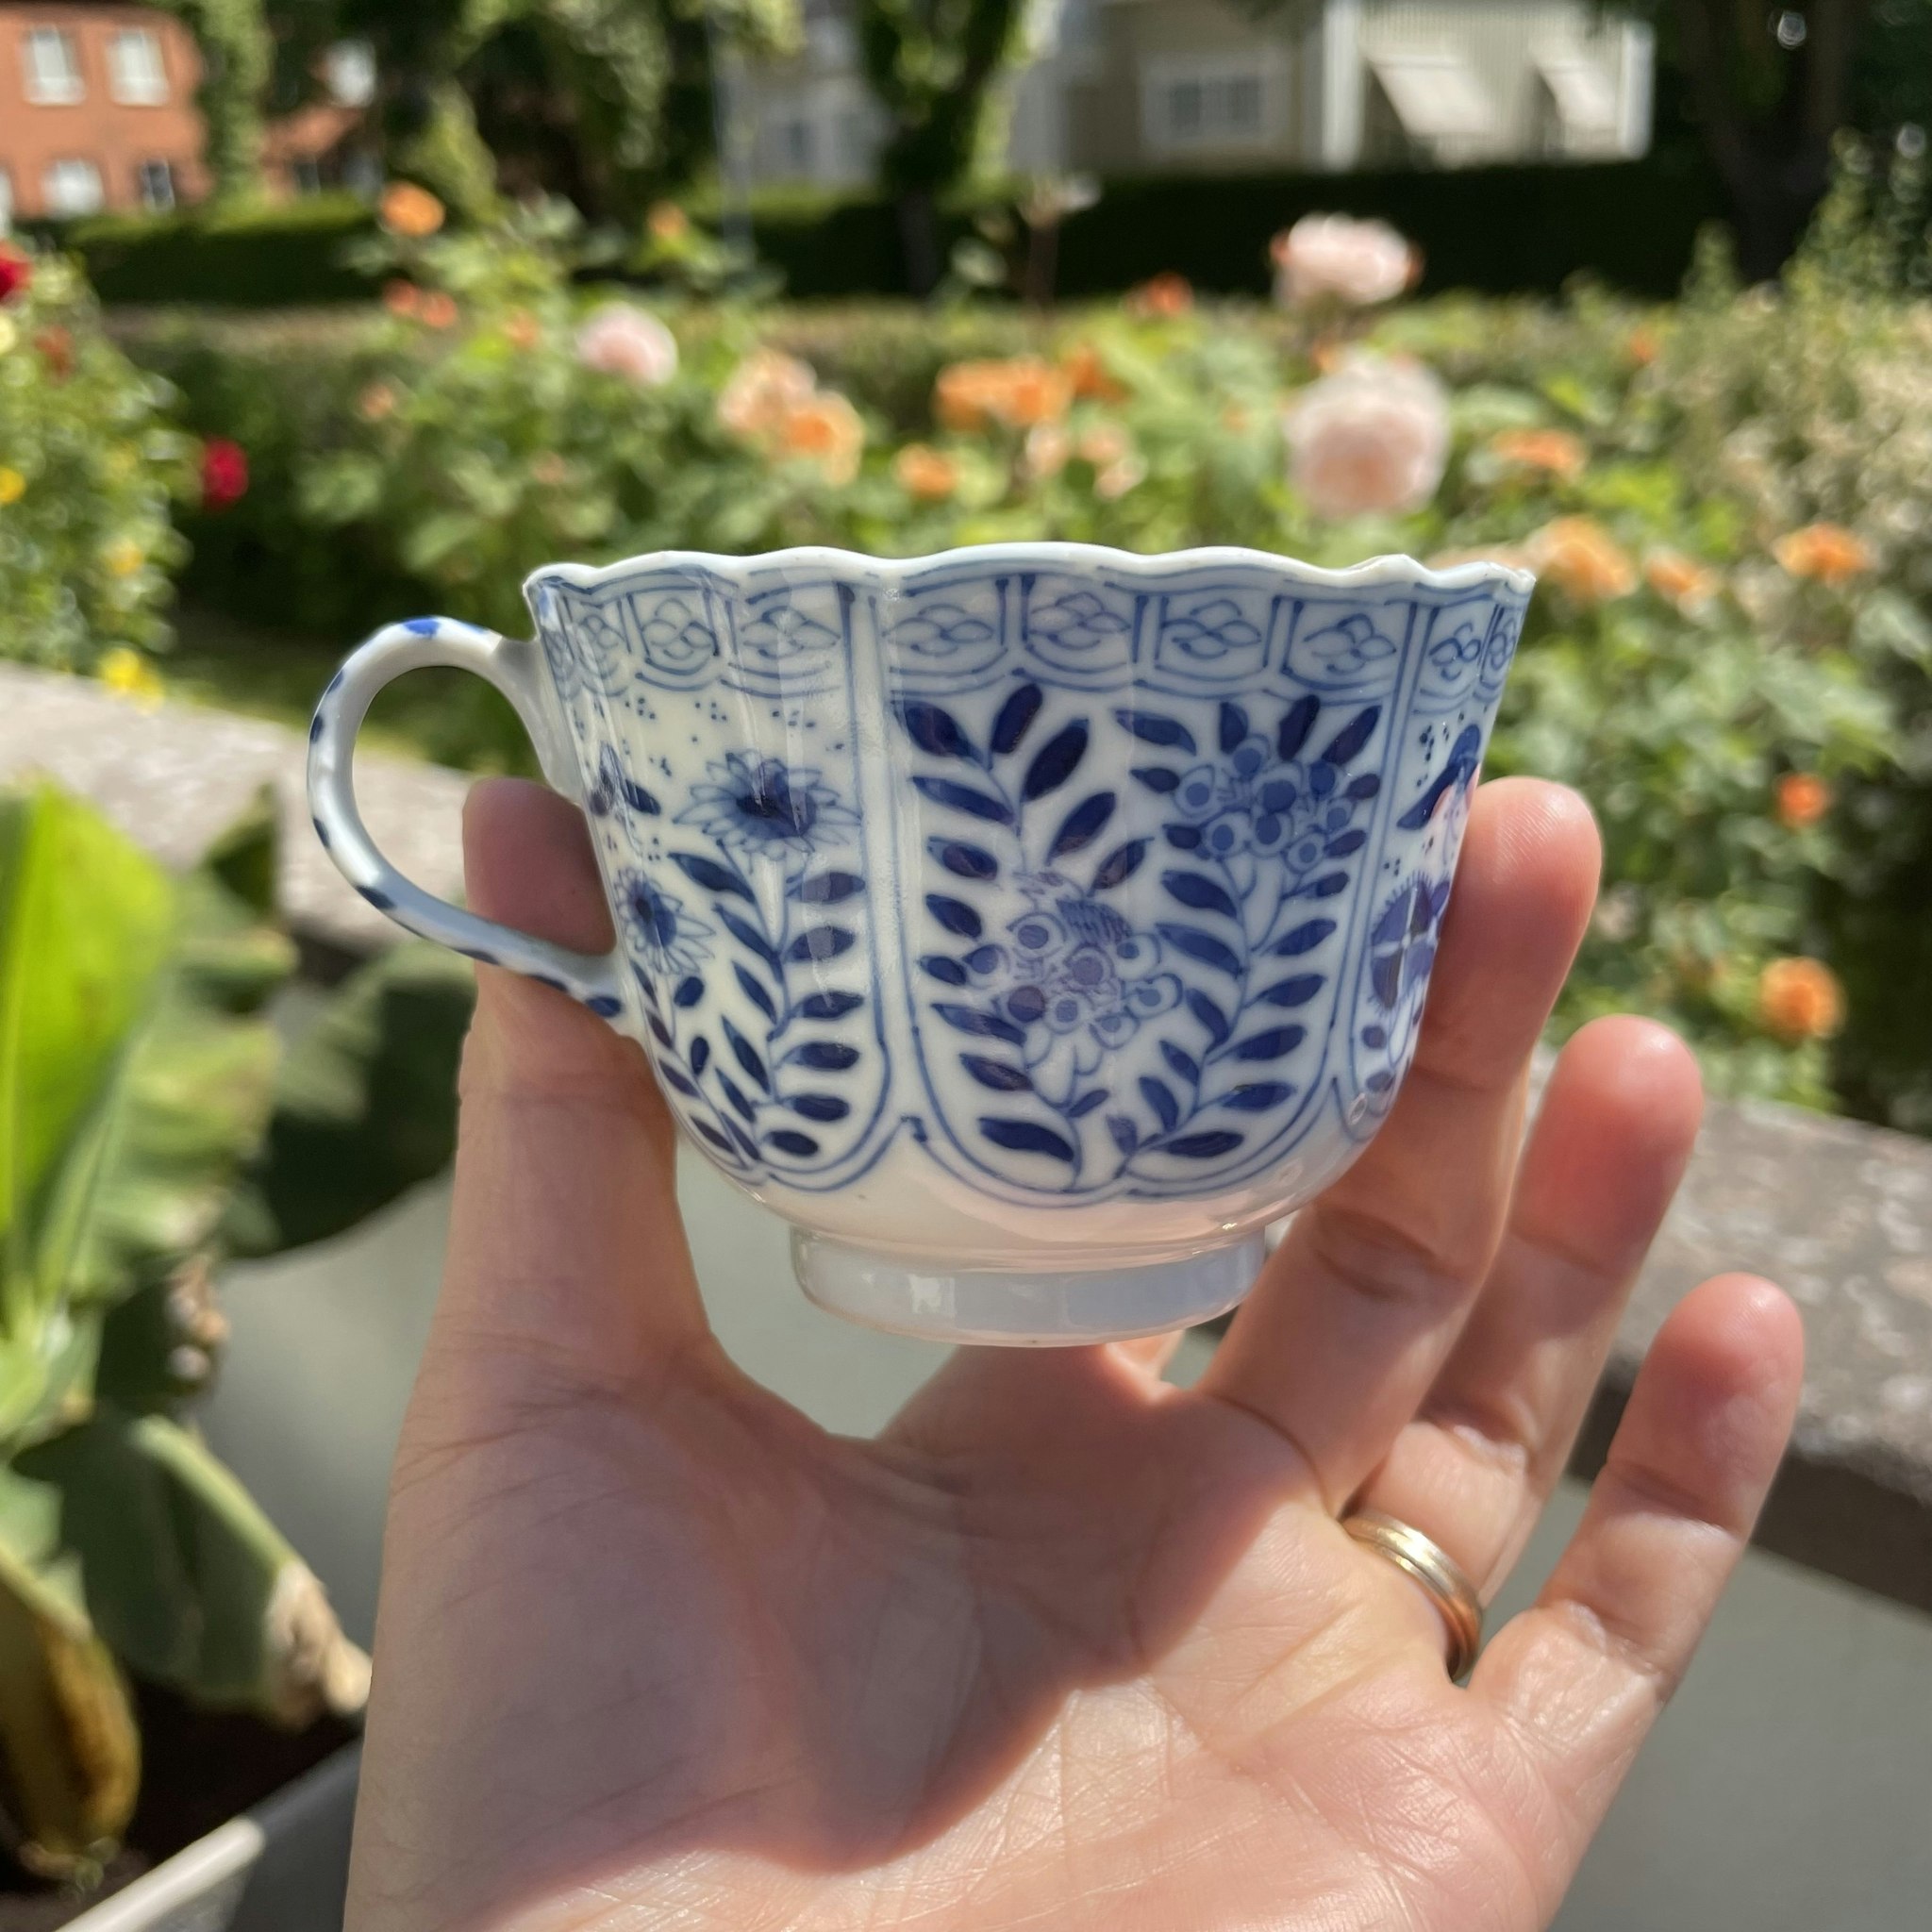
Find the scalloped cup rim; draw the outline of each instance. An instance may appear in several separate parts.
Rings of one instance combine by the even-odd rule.
[[[1279,554],[1241,546],[1204,546],[1157,553],[1135,553],[1103,545],[1054,541],[1009,541],[953,548],[914,557],[887,558],[833,546],[803,545],[741,556],[677,549],[644,553],[599,566],[567,561],[541,565],[524,579],[525,596],[549,583],[589,590],[620,580],[641,567],[695,569],[731,577],[786,566],[854,575],[870,573],[898,575],[945,565],[1009,561],[1012,568],[1057,564],[1119,570],[1137,575],[1153,575],[1183,568],[1262,567],[1319,589],[1356,590],[1396,584],[1446,591],[1503,587],[1527,597],[1536,586],[1535,573],[1499,560],[1471,560],[1439,571],[1401,553],[1383,554],[1337,570]]]

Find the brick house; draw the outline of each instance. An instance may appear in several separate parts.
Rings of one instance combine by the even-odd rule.
[[[204,127],[194,98],[202,72],[194,38],[176,17],[144,6],[79,0],[0,0],[0,234],[15,220],[58,219],[108,211],[163,210],[199,199],[210,186],[203,158]],[[261,175],[271,193],[298,194],[339,184],[364,187],[370,165],[356,141],[374,81],[366,51],[346,44],[329,53],[321,71],[325,95],[264,129]]]
[[[104,209],[164,209],[206,192],[202,123],[192,99],[201,75],[194,40],[176,18],[132,5],[25,4],[0,0],[0,225],[8,219],[74,216]]]

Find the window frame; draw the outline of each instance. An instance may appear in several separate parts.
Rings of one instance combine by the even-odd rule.
[[[85,156],[65,156],[51,158],[42,165],[40,184],[43,213],[50,219],[81,219],[105,209],[108,205],[105,179],[99,163]],[[58,206],[53,182],[58,171],[86,169],[92,176],[94,196],[92,206],[84,208]]]
[[[77,35],[71,29],[56,25],[28,25],[21,30],[20,56],[25,99],[31,106],[66,106],[84,102],[87,92]],[[37,48],[50,42],[61,48],[65,73],[57,80],[50,80],[42,66]]]
[[[1149,157],[1269,151],[1286,137],[1287,64],[1283,48],[1266,45],[1152,55],[1144,63],[1141,76],[1141,139]],[[1235,125],[1227,108],[1234,96],[1253,88],[1256,114],[1252,125]],[[1174,108],[1182,91],[1193,92],[1195,125],[1183,128]]]
[[[121,25],[111,28],[107,41],[107,63],[109,97],[118,105],[136,107],[166,106],[173,95],[160,34],[152,27]],[[120,55],[124,45],[132,42],[145,44],[152,63],[149,75],[142,77],[131,92]]]
[[[169,212],[176,207],[178,196],[173,162],[165,158],[152,158],[136,163],[136,190],[142,208],[150,212]],[[149,192],[150,171],[157,171],[166,189],[165,199],[156,199]]]

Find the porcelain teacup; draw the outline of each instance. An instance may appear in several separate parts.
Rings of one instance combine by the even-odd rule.
[[[1389,1112],[1413,1052],[1470,797],[1519,633],[1531,578],[1492,563],[1435,572],[1395,557],[1336,573],[1235,548],[1143,557],[1065,543],[1008,543],[896,562],[819,548],[741,558],[684,553],[537,570],[525,586],[537,637],[523,642],[439,617],[389,625],[356,651],[326,690],[313,723],[309,787],[316,826],[349,882],[407,929],[558,987],[641,1044],[690,1141],[741,1188],[791,1223],[797,1276],[813,1301],[867,1324],[956,1341],[1084,1342],[1162,1330],[1225,1311],[1254,1281],[1266,1228],[1347,1168]],[[585,809],[619,941],[608,957],[583,956],[485,920],[413,887],[377,852],[356,811],[352,744],[375,691],[409,668],[466,667],[501,688],[529,728],[548,780]]]

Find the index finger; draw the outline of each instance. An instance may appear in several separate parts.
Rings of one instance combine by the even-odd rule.
[[[675,1132],[642,1050],[562,993],[491,966],[478,966],[478,1006],[464,1058],[455,1197],[444,1282],[431,1347],[503,1351],[589,1387],[635,1388],[665,1356],[708,1332],[675,1197]],[[472,906],[487,916],[580,949],[603,950],[612,940],[605,896],[581,814],[555,792],[519,780],[485,780],[473,790],[464,818],[466,875]]]

